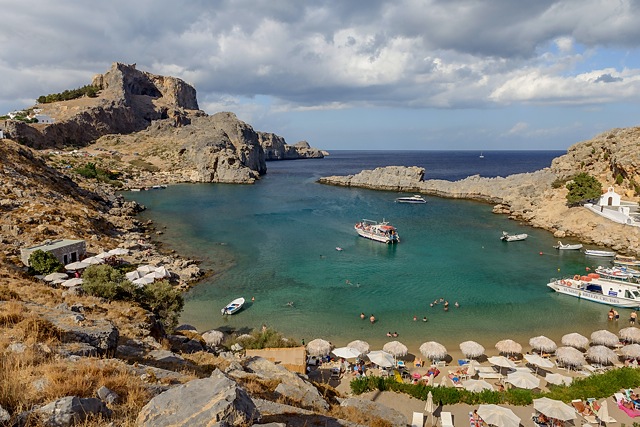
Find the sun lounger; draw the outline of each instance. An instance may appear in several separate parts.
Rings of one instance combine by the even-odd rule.
[[[577,413],[583,417],[587,422],[592,423],[596,423],[597,421],[596,417],[593,413],[591,409],[587,407],[584,402],[580,399],[576,399],[571,402]]]
[[[441,422],[441,427],[454,427],[452,419],[452,415],[451,412],[441,412],[440,416]]]
[[[424,427],[424,414],[421,412],[413,412],[411,427]]]
[[[627,407],[623,405],[627,402],[632,401],[622,393],[614,393],[614,398],[617,404],[618,408],[626,413],[629,417],[634,418],[640,416],[640,410],[636,408],[634,409],[627,408]]]

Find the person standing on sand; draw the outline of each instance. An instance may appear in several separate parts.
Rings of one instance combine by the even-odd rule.
[[[608,320],[610,320],[610,321],[614,319],[614,312],[613,308],[611,308],[608,313]]]
[[[630,325],[635,325],[636,323],[637,316],[637,312],[635,310],[631,312],[629,321]]]
[[[613,309],[614,317],[615,320],[618,321],[620,316],[619,317],[619,312],[618,314],[617,310]]]

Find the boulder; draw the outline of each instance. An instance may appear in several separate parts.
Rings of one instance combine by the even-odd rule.
[[[380,418],[386,421],[393,426],[407,426],[407,419],[405,415],[398,411],[381,404],[374,402],[357,398],[347,398],[342,401],[340,405],[343,407],[350,407],[355,408],[362,412],[374,417]]]
[[[111,404],[116,403],[119,397],[118,394],[108,388],[104,386],[101,386],[97,391],[97,395],[100,399],[108,404]]]
[[[139,412],[137,419],[137,425],[141,427],[185,426],[204,425],[239,426],[250,425],[261,416],[248,394],[233,381],[217,369],[209,378],[194,380],[166,391],[155,397]]]
[[[112,412],[100,399],[94,398],[81,398],[74,396],[68,396],[50,403],[33,411],[33,413],[41,418],[43,425],[54,427],[64,427],[73,425],[84,421],[88,415],[101,416],[105,418],[111,418]]]
[[[166,350],[152,350],[145,356],[158,362],[167,363],[173,363],[180,364],[185,363],[185,360],[180,356],[170,351]]]

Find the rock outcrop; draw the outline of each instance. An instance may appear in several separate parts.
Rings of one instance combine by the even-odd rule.
[[[36,105],[47,115],[54,118],[55,122],[51,124],[36,124],[32,125],[10,120],[3,125],[6,136],[34,148],[61,148],[67,146],[83,146],[107,134],[126,134],[145,129],[155,120],[170,119],[175,126],[189,124],[191,115],[205,114],[198,111],[195,89],[178,78],[160,76],[137,70],[134,65],[114,63],[109,71],[104,74],[95,76],[92,84],[101,89],[98,98],[86,98]]]
[[[324,152],[315,148],[312,148],[307,141],[301,141],[292,146],[287,144],[286,143],[284,138],[272,133],[258,132],[258,137],[267,161],[276,160],[292,160],[299,159],[320,158],[324,158]]]

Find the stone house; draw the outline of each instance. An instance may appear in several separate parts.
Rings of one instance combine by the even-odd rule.
[[[29,266],[29,258],[32,253],[37,250],[42,250],[51,253],[64,265],[81,260],[86,256],[86,242],[83,240],[59,239],[57,240],[49,240],[39,245],[21,249],[21,259],[25,266]]]

